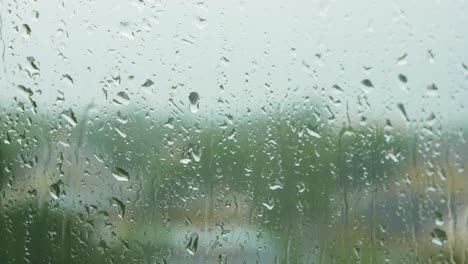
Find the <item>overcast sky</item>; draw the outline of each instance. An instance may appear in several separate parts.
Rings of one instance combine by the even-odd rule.
[[[196,91],[200,97],[200,109],[196,115],[210,115],[220,113],[245,114],[249,109],[254,113],[273,110],[292,111],[292,104],[302,104],[305,109],[317,103],[328,107],[337,120],[344,119],[348,110],[352,120],[390,118],[395,121],[428,119],[432,114],[444,122],[464,120],[468,115],[468,70],[462,66],[468,64],[468,11],[463,1],[280,1],[276,0],[234,1],[130,1],[126,0],[82,1],[26,1],[18,3],[4,0],[0,5],[2,23],[0,52],[4,51],[1,61],[0,78],[1,89],[0,110],[11,111],[15,96],[27,103],[27,95],[16,86],[21,84],[35,92],[31,98],[37,103],[39,114],[71,108],[79,115],[90,102],[109,112],[135,108],[144,111],[190,114],[188,95]],[[148,79],[154,84],[147,87],[142,86]],[[123,93],[130,98],[128,102],[122,98]],[[118,106],[113,99],[124,104]]]

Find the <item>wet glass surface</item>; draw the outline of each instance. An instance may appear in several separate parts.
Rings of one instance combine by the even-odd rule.
[[[2,0],[0,10],[0,263],[468,263],[468,174],[464,169],[468,161],[468,62],[467,5],[465,1],[277,1],[20,1]]]

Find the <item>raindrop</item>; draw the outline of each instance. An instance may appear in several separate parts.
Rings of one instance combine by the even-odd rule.
[[[398,78],[401,82],[406,83],[408,82],[408,80],[406,76],[402,74],[400,74],[399,73]]]
[[[207,19],[202,17],[197,17],[195,22],[196,26],[200,29],[204,29],[207,25]]]
[[[443,246],[447,240],[447,235],[445,231],[439,228],[434,228],[432,232],[431,233],[432,239],[432,243],[436,245],[437,246]]]
[[[432,50],[428,50],[427,52],[430,63],[433,63],[434,61],[435,56]]]
[[[28,24],[24,24],[22,25],[25,32],[28,37],[31,35],[31,29],[29,25]]]
[[[192,113],[194,113],[198,112],[199,108],[199,102],[200,98],[198,93],[196,92],[191,92],[189,96],[189,100],[190,104],[189,108]]]
[[[70,108],[68,111],[66,111],[62,112],[61,117],[66,121],[73,127],[75,127],[78,123],[76,117],[74,113]]]
[[[374,88],[374,86],[372,82],[368,79],[365,79],[361,81],[361,85],[362,84],[367,87],[372,88]]]
[[[218,259],[218,263],[221,264],[227,264],[228,262],[228,255],[226,254],[219,254]]]
[[[33,69],[38,71],[39,69],[39,65],[38,67],[39,63],[35,60],[35,58],[31,56],[29,56],[28,55],[27,60],[30,64]]]
[[[397,62],[398,65],[405,65],[406,63],[407,53],[403,54],[402,56],[398,57]]]
[[[144,87],[149,87],[153,85],[154,83],[152,80],[148,79],[141,85]]]
[[[32,90],[22,85],[17,85],[17,86],[21,92],[23,92],[27,97],[31,97],[33,94]]]
[[[402,103],[398,103],[400,104],[397,104],[397,106],[400,111],[403,115],[406,121],[409,121],[409,118],[408,118],[406,110],[403,104]]]
[[[63,76],[62,74],[63,79],[64,79],[70,83],[71,84],[75,83],[74,82],[73,78],[69,75],[68,74],[64,74]]]
[[[122,218],[125,216],[125,204],[121,201],[118,199],[114,197],[112,197],[112,201],[114,206],[117,206],[119,213],[119,217]]]
[[[275,185],[270,185],[269,188],[270,190],[274,190],[283,189],[283,186],[282,186],[278,184],[273,184]]]
[[[443,216],[441,212],[437,211],[435,213],[435,224],[438,226],[442,226],[444,223]]]
[[[317,138],[321,138],[320,134],[317,133],[314,128],[311,127],[311,125],[308,125],[306,128],[308,134],[313,137]]]
[[[343,89],[338,85],[336,84],[331,87],[341,92],[343,92]]]
[[[125,170],[119,167],[115,167],[112,171],[112,175],[117,181],[128,182],[129,180],[129,173]]]
[[[437,91],[438,89],[438,87],[433,83],[428,86],[427,87],[428,90],[433,91]]]
[[[299,182],[296,186],[297,189],[299,193],[303,193],[306,189],[306,187],[304,183],[303,182]]]
[[[233,128],[229,134],[228,134],[227,138],[230,140],[235,140],[237,130],[235,129],[237,128]]]
[[[188,254],[194,255],[196,252],[198,248],[199,242],[199,237],[197,233],[192,233],[189,238],[189,240],[186,245],[186,250],[190,253]]]
[[[127,135],[119,129],[118,128],[114,128],[115,131],[123,138],[127,138]]]
[[[262,203],[263,206],[267,209],[271,211],[274,207],[274,200],[270,198],[271,199],[269,199],[265,202]]]
[[[117,92],[117,97],[118,98],[114,99],[114,103],[118,105],[128,105],[130,101],[130,99],[128,95],[124,92],[122,91],[118,93]]]
[[[35,11],[32,11],[33,18],[36,20],[39,19],[40,13],[38,11],[34,10]]]
[[[361,249],[358,247],[354,247],[353,250],[356,258],[359,260],[361,259]]]
[[[201,150],[200,148],[196,148],[193,146],[191,146],[189,150],[189,154],[190,158],[194,160],[195,162],[199,162],[201,158]]]
[[[188,158],[184,158],[180,160],[180,163],[186,165],[190,163],[191,161],[192,160]]]
[[[175,128],[174,127],[174,120],[176,120],[172,117],[168,118],[168,119],[164,125],[164,127],[171,129]]]
[[[63,183],[60,179],[59,181],[55,183],[50,186],[50,193],[51,197],[55,200],[59,199],[61,192],[61,187]]]

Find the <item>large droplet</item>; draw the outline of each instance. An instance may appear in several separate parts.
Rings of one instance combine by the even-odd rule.
[[[437,91],[438,89],[438,87],[433,83],[429,85],[428,84],[427,89],[430,91]]]
[[[198,93],[196,92],[191,92],[189,96],[190,105],[189,108],[192,113],[194,113],[198,112],[199,108],[199,102],[200,98]]]
[[[64,80],[70,84],[71,86],[74,82],[74,81],[72,77],[68,74],[64,74],[63,76],[62,74],[62,80]]]
[[[73,127],[75,127],[77,124],[78,123],[76,117],[74,113],[70,108],[68,111],[66,111],[62,112],[61,117],[66,121]]]
[[[28,24],[24,24],[22,25],[25,33],[24,35],[27,37],[29,37],[31,34],[31,29],[29,25]]]
[[[447,240],[447,235],[445,231],[439,228],[434,228],[432,232],[431,233],[432,239],[432,243],[438,246],[443,246]]]
[[[22,92],[28,97],[34,96],[33,95],[33,91],[31,89],[24,87],[26,86],[21,85],[17,85],[18,89]]]
[[[374,87],[373,82],[372,84],[371,80],[367,79],[365,79],[361,81],[361,85],[362,84],[367,87],[372,88]]]
[[[112,176],[118,181],[128,182],[129,180],[129,173],[125,170],[121,168],[117,167],[115,167],[112,171]]]
[[[405,108],[403,104],[402,103],[398,103],[397,106],[400,111],[403,115],[406,121],[409,121],[409,119]]]
[[[406,83],[408,82],[408,80],[406,76],[402,74],[400,74],[399,73],[398,78],[401,82]]]
[[[122,218],[125,216],[125,204],[120,200],[114,197],[112,197],[112,201],[113,205],[117,207],[119,212],[119,217]]]
[[[194,255],[196,252],[198,248],[199,240],[198,234],[196,233],[192,233],[190,236],[189,240],[186,245],[186,250],[190,253],[188,254]]]
[[[152,80],[148,79],[141,85],[144,87],[149,87],[153,85],[154,83]]]
[[[314,129],[311,125],[308,125],[306,128],[307,133],[311,136],[317,138],[321,138],[320,134],[315,131],[315,127]]]
[[[51,197],[55,200],[59,199],[61,192],[61,187],[63,183],[60,179],[59,181],[58,181],[50,186],[50,193]]]
[[[118,98],[114,99],[114,103],[118,105],[128,105],[130,101],[130,99],[128,95],[124,92],[122,91],[118,93],[117,92],[117,97]]]
[[[398,65],[403,65],[407,64],[406,57],[407,59],[407,53],[403,54],[402,56],[398,57],[397,62]]]

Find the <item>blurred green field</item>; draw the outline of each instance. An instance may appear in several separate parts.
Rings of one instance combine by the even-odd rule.
[[[466,144],[460,144],[458,134],[442,133],[437,135],[424,132],[421,128],[396,128],[391,123],[358,125],[345,124],[328,126],[319,112],[304,111],[291,115],[276,113],[244,120],[233,119],[204,121],[170,117],[156,120],[140,115],[130,117],[119,112],[120,121],[84,113],[72,123],[66,118],[35,118],[31,123],[14,114],[1,114],[0,142],[0,263],[328,263],[466,263],[466,186],[466,173],[462,170],[466,155]]]

